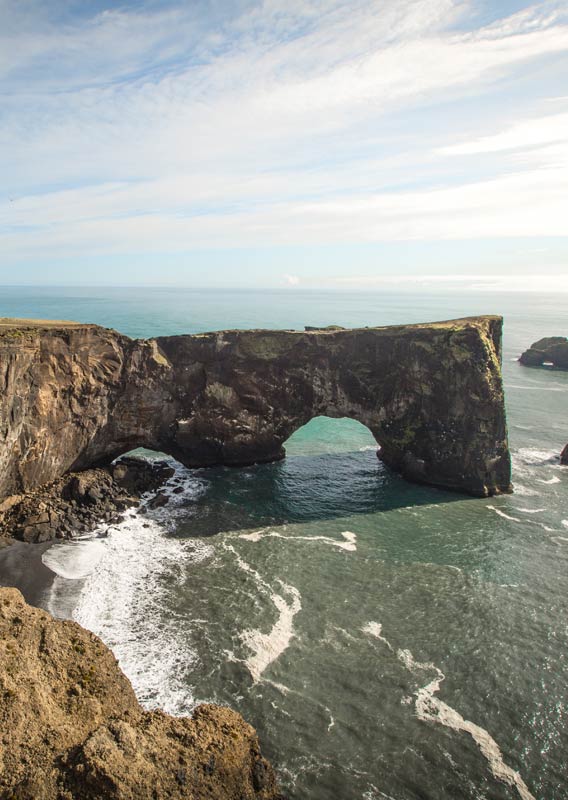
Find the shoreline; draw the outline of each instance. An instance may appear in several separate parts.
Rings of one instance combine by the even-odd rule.
[[[52,546],[53,541],[31,544],[15,540],[0,549],[0,587],[17,588],[22,594],[28,604],[36,607],[45,608],[43,601],[52,587],[56,574],[42,562],[42,554]]]

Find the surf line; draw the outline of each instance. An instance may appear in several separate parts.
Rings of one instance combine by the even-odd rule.
[[[444,673],[431,662],[416,662],[410,650],[399,649],[396,654],[399,660],[409,672],[414,673],[426,671],[434,671],[436,675],[427,685],[418,689],[415,693],[415,711],[420,720],[438,723],[453,730],[467,732],[473,739],[488,762],[491,771],[496,779],[516,789],[521,800],[536,800],[529,790],[518,772],[505,763],[500,749],[497,743],[485,729],[465,719],[454,709],[436,696],[445,677]],[[362,628],[362,632],[385,643],[393,653],[394,648],[382,634],[382,627],[380,623],[370,622]]]

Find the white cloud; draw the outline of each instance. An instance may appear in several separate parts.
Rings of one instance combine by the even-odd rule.
[[[300,280],[299,276],[286,274],[284,277],[285,284],[289,286],[295,286],[299,285],[300,281]]]
[[[0,39],[0,80],[5,89],[4,125],[0,135],[0,166],[7,199],[0,206],[0,259],[5,261],[73,256],[84,252],[106,254],[181,252],[195,248],[237,247],[395,240],[565,235],[564,195],[567,178],[566,114],[528,117],[519,122],[488,116],[471,132],[457,111],[446,130],[428,131],[429,108],[492,90],[532,59],[557,55],[568,49],[566,4],[545,1],[481,29],[465,29],[473,4],[447,0],[354,0],[348,4],[337,0],[264,0],[239,17],[234,6],[221,24],[208,28],[195,3],[156,11],[115,10],[56,24],[44,7],[26,16],[19,5],[0,0],[7,24]],[[466,154],[488,158],[473,176],[456,166]],[[403,112],[414,116],[406,124],[399,119]]]
[[[440,148],[440,153],[450,155],[463,155],[498,152],[500,151],[539,146],[553,142],[568,142],[568,113],[546,116],[520,122],[498,133],[473,140]]]

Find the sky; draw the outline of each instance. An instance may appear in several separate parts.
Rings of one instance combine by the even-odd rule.
[[[0,0],[0,284],[158,285],[361,289],[416,286],[568,290],[568,0],[348,0],[226,0],[118,3],[82,0]]]

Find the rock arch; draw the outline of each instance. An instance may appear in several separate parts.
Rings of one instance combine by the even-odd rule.
[[[114,331],[91,325],[6,321],[0,329],[0,385],[4,385],[0,409],[0,497],[36,486],[69,470],[94,466],[138,446],[165,451],[188,466],[239,465],[271,461],[284,457],[283,444],[293,432],[316,416],[352,417],[367,426],[381,445],[381,458],[409,479],[483,496],[511,490],[509,456],[500,365],[501,317],[479,317],[447,322],[380,328],[291,331],[231,331],[134,341]]]

